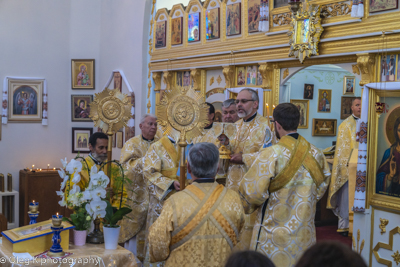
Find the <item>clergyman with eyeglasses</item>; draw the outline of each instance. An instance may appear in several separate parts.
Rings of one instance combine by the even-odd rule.
[[[269,127],[268,120],[260,114],[256,113],[259,105],[259,99],[257,91],[249,88],[244,88],[239,93],[235,101],[238,115],[240,119],[236,122],[237,128],[237,132],[235,138],[231,140],[225,136],[220,136],[219,140],[225,144],[232,152],[226,183],[227,188],[231,189],[238,192],[240,182],[245,174],[248,170],[258,154],[258,151],[264,146],[266,147],[272,145],[272,139],[273,135]],[[246,223],[243,231],[240,237],[240,241],[235,247],[240,250],[245,250],[249,249],[250,242],[255,219],[255,212],[254,214],[246,216]]]

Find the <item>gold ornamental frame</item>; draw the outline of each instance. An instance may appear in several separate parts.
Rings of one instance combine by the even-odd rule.
[[[318,49],[318,45],[320,41],[320,37],[323,31],[321,24],[320,11],[320,5],[313,4],[309,4],[307,0],[303,4],[303,8],[292,15],[292,19],[290,25],[290,29],[288,33],[287,33],[290,38],[289,44],[290,48],[288,56],[298,58],[302,64],[306,57],[310,58],[313,55],[319,55]]]
[[[182,191],[185,187],[186,178],[185,153],[185,147],[196,137],[202,134],[204,127],[208,125],[208,114],[209,108],[205,101],[201,92],[197,92],[191,87],[181,87],[177,86],[165,91],[157,107],[157,113],[158,121],[164,131],[164,135],[169,135],[175,140],[179,140],[178,144],[180,148],[180,188]]]

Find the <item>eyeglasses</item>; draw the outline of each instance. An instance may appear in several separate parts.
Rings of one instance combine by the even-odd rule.
[[[240,103],[245,104],[250,101],[254,101],[256,100],[248,99],[242,99],[238,100],[239,99],[235,100],[235,103],[238,104]]]

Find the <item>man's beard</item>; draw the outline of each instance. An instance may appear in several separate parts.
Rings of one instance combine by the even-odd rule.
[[[107,156],[106,152],[105,154],[98,154],[95,152],[92,153],[93,159],[94,157],[97,161],[102,162],[106,161],[107,160]]]
[[[237,113],[239,118],[243,118],[249,115],[251,111],[249,112],[245,111],[247,110],[242,110],[241,112],[237,111],[239,112]]]

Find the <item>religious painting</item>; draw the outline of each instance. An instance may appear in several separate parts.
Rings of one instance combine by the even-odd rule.
[[[303,98],[306,99],[313,99],[314,89],[314,85],[312,84],[304,84],[304,94]]]
[[[44,85],[44,80],[30,80],[8,79],[8,122],[40,122],[42,119],[42,104]],[[4,101],[3,104],[4,107]]]
[[[247,66],[246,81],[246,85],[257,85],[257,66]]]
[[[310,22],[308,18],[307,19],[299,20],[296,21],[296,43],[307,43],[309,42],[309,38],[310,30],[309,32],[310,26]]]
[[[156,23],[156,27],[155,34],[156,35],[155,40],[155,48],[161,48],[166,47],[166,32],[167,22],[165,21],[161,21]]]
[[[177,45],[182,44],[183,24],[183,19],[182,17],[178,17],[171,20],[171,45]]]
[[[371,13],[385,11],[395,9],[397,9],[398,5],[398,0],[370,0],[370,4],[369,11]]]
[[[351,108],[353,100],[357,97],[343,97],[342,95],[341,100],[341,114],[340,119],[344,120],[352,114]]]
[[[295,100],[293,99],[289,102],[293,104],[299,109],[300,114],[300,118],[299,122],[298,129],[308,129],[309,111],[309,100]]]
[[[318,92],[318,112],[323,112],[330,113],[331,111],[331,107],[332,103],[331,102],[332,90],[324,89],[319,89]]]
[[[190,86],[191,82],[190,73],[190,71],[184,71],[183,74],[183,86]]]
[[[222,122],[222,102],[220,101],[217,101],[210,103],[214,106],[215,110],[214,122]]]
[[[121,93],[122,91],[122,77],[120,73],[121,72],[113,72],[114,89],[118,88],[120,91]]]
[[[343,83],[343,95],[354,95],[356,83],[356,79],[355,76],[344,76]]]
[[[220,36],[220,22],[219,17],[220,9],[218,8],[214,8],[216,9],[211,9],[206,11],[206,38],[207,40],[218,39]]]
[[[397,66],[396,64],[397,72],[397,79],[395,80],[400,81],[400,54],[398,54],[397,57]]]
[[[71,62],[71,79],[72,89],[95,89],[95,60],[93,59],[72,59]]]
[[[72,130],[72,153],[88,153],[90,152],[89,145],[89,139],[93,132],[93,128],[81,128],[73,127]]]
[[[261,74],[259,70],[259,69],[258,67],[257,76],[257,85],[260,86],[263,84],[263,79]]]
[[[71,115],[72,121],[84,121],[91,122],[92,120],[93,119],[89,118],[90,110],[90,104],[92,103],[93,99],[93,95],[71,95],[71,105],[72,103],[71,110]]]
[[[284,6],[288,5],[288,1],[284,0],[273,0],[273,8],[283,7]]]
[[[400,101],[400,97],[389,97],[384,99],[389,107],[388,113],[382,113],[378,119],[377,128],[377,142],[376,175],[376,180],[375,191],[377,194],[400,198],[400,151],[400,105],[398,104]]]
[[[236,70],[236,85],[240,86],[244,86],[246,83],[246,67],[237,67]]]
[[[337,120],[335,119],[315,119],[314,117],[313,121],[312,136],[336,136]]]
[[[395,63],[399,60],[398,59],[399,55],[392,54],[388,54],[388,55],[381,56],[380,65],[380,82],[396,81],[396,74],[399,74],[398,73],[398,64]],[[399,76],[397,75],[397,80],[399,80]]]
[[[188,42],[193,42],[200,41],[201,32],[200,27],[201,16],[199,15],[202,13],[193,13],[188,15]]]
[[[235,4],[227,5],[226,24],[226,35],[229,36],[237,35],[241,33],[241,3],[237,3]]]
[[[183,72],[179,71],[176,73],[176,85],[181,87],[183,84]]]
[[[261,0],[248,0],[248,31],[249,33],[254,32],[258,32],[259,30],[260,10],[260,6]]]

